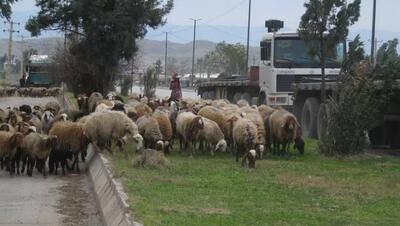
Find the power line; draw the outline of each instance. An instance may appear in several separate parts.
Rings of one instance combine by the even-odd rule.
[[[240,2],[227,10],[221,14],[218,15],[213,17],[210,19],[204,22],[203,24],[208,24],[213,21],[222,17],[230,13],[235,10],[240,6],[248,0],[241,0]]]

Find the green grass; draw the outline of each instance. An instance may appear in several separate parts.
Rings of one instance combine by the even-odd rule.
[[[66,96],[75,107],[77,109],[78,109],[78,105],[77,98],[75,98],[74,94],[71,92],[65,92],[65,94]]]
[[[395,225],[400,223],[400,158],[382,158],[365,155],[350,159],[342,160],[323,157],[315,151],[316,141],[308,141],[305,157],[293,153],[289,158],[268,156],[266,160],[257,161],[255,170],[245,169],[235,162],[231,154],[218,154],[212,158],[209,154],[196,154],[193,159],[182,156],[175,151],[169,158],[172,164],[169,168],[155,169],[133,168],[131,160],[124,155],[117,152],[111,157],[116,173],[121,179],[128,194],[132,212],[145,225],[250,225]]]

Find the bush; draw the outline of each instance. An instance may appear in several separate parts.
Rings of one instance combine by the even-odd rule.
[[[151,67],[149,67],[146,72],[146,73],[143,78],[144,91],[144,95],[150,98],[154,96],[155,95],[155,91],[157,86],[157,82],[158,80],[155,68]]]

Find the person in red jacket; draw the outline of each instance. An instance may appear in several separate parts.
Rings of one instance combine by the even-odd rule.
[[[182,99],[182,95],[180,81],[177,73],[174,73],[172,77],[172,79],[170,83],[170,87],[171,93],[170,100],[173,101],[178,101]]]

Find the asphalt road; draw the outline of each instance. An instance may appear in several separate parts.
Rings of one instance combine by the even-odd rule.
[[[172,91],[167,88],[161,87],[157,87],[156,92],[156,96],[160,98],[163,98],[167,96],[170,96],[171,92]],[[192,99],[200,98],[194,90],[186,89],[182,89],[182,94],[183,98],[194,98]],[[140,87],[136,86],[133,86],[132,91],[137,93],[141,93]]]
[[[73,174],[71,173],[66,176],[60,176],[48,175],[46,179],[34,169],[34,174],[31,178],[26,175],[22,175],[10,177],[6,171],[0,170],[0,225],[14,226],[15,225],[50,225],[48,226],[62,225],[71,226],[102,225],[99,211],[98,211],[90,180],[85,173],[84,163],[81,168],[81,174]],[[11,106],[18,106],[26,103],[32,105],[43,104],[55,98],[19,98],[13,97],[11,98],[0,98],[0,108]]]

